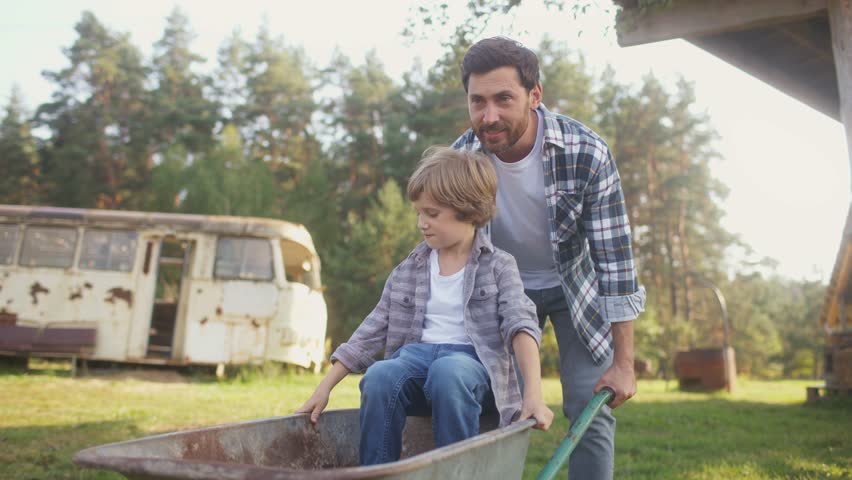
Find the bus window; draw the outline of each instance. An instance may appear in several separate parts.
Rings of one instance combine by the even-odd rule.
[[[81,255],[77,266],[82,269],[106,270],[128,272],[132,270],[137,242],[137,236],[136,232],[125,230],[91,230],[87,229],[84,234]]]
[[[77,237],[77,232],[76,228],[54,227],[28,227],[25,231],[22,251],[20,259],[20,265],[32,267],[44,267],[67,268],[72,264]]]
[[[271,246],[268,240],[253,238],[229,237],[220,237],[218,241],[214,273],[215,278],[230,279],[263,280],[269,280],[273,279],[272,255]]]
[[[282,254],[284,258],[286,278],[288,282],[302,283],[312,289],[321,289],[319,270],[319,261],[312,252],[303,245],[297,242],[286,240],[281,240],[281,246]]]
[[[321,287],[319,279],[319,273],[316,267],[316,263],[306,259],[300,264],[290,265],[292,264],[285,265],[285,272],[287,280],[290,282],[302,283],[312,289],[318,289]]]
[[[18,237],[19,227],[16,225],[0,225],[0,264],[5,265],[10,265],[13,263]]]

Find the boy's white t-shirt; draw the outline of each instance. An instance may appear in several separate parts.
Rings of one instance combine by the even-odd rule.
[[[553,251],[550,241],[550,233],[548,213],[545,196],[544,175],[542,166],[543,120],[542,113],[538,110],[538,126],[535,144],[530,153],[522,160],[512,163],[504,162],[494,155],[491,156],[498,178],[498,187],[496,199],[496,216],[491,222],[491,240],[495,245],[513,255],[516,259],[524,289],[543,289],[559,286],[561,282],[553,256]]]
[[[432,249],[430,256],[430,297],[426,304],[424,326],[421,339],[421,343],[444,344],[472,344],[472,343],[464,328],[463,293],[465,267],[450,276],[441,276],[437,250]]]

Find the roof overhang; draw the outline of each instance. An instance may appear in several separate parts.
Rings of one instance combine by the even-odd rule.
[[[716,56],[832,118],[840,120],[840,102],[828,13],[828,0],[615,0],[622,7],[615,21],[619,44],[624,47],[681,38]]]

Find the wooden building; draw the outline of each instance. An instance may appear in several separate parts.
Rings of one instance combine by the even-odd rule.
[[[826,334],[826,340],[824,364],[825,389],[826,393],[841,393],[852,394],[852,210],[850,210],[842,235],[841,245],[827,291],[825,303],[819,321]],[[810,399],[819,398],[820,388],[812,387],[808,390]]]
[[[614,0],[621,7],[616,23],[619,44],[624,47],[681,38],[733,65],[807,105],[844,124],[847,145],[852,165],[852,0]],[[852,302],[852,224],[848,218],[822,315],[819,321],[826,333],[826,387],[808,389],[810,398],[818,397],[822,390],[830,392],[852,391]]]

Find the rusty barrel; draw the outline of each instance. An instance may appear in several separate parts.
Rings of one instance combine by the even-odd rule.
[[[430,417],[409,417],[404,433],[402,460],[388,464],[365,467],[358,466],[359,418],[357,409],[325,411],[316,425],[311,425],[304,414],[242,422],[151,436],[133,440],[93,447],[79,452],[73,458],[79,466],[116,471],[131,479],[258,480],[335,479],[399,479],[414,480],[437,479],[520,479],[529,443],[530,430],[535,420],[527,420],[502,428],[496,428],[496,415],[482,416],[480,435],[439,449],[433,448]]]
[[[735,388],[736,376],[735,355],[732,347],[718,348],[695,349],[687,351],[678,352],[674,359],[674,369],[681,390],[710,391],[725,389],[732,392]]]

